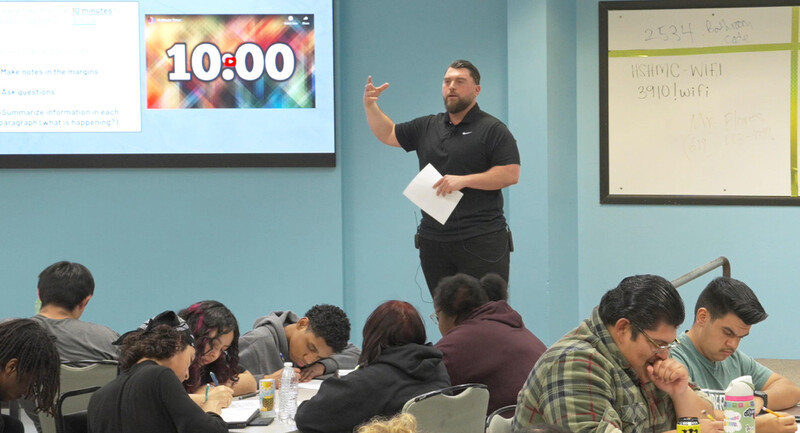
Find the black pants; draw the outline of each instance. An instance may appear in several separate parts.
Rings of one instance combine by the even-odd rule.
[[[421,238],[419,245],[419,251],[421,266],[425,276],[428,287],[432,296],[434,290],[441,278],[453,275],[457,273],[464,273],[479,278],[488,273],[497,273],[508,282],[509,274],[510,252],[508,234],[506,229],[498,231],[467,239],[449,242],[442,242]]]

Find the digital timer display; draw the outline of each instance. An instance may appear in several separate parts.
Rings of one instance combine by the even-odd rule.
[[[315,108],[314,69],[314,14],[300,14],[282,15],[147,15],[145,30],[147,54],[147,108]]]

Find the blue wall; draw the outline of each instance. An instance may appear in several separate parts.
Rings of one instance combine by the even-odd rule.
[[[385,112],[398,121],[441,110],[440,81],[448,61],[462,57],[475,61],[484,76],[479,101],[483,109],[506,121],[518,140],[523,163],[521,182],[505,191],[516,250],[512,255],[511,301],[522,313],[530,329],[550,344],[588,315],[602,294],[627,275],[657,272],[670,280],[722,254],[731,259],[733,275],[754,287],[771,317],[743,341],[743,349],[763,357],[800,358],[800,351],[782,336],[800,297],[791,280],[799,209],[774,207],[632,206],[599,205],[597,0],[436,0],[344,0],[336,2],[337,168],[331,169],[8,170],[0,171],[0,284],[4,295],[0,317],[33,315],[37,273],[60,258],[82,262],[94,272],[98,288],[84,318],[124,331],[164,308],[180,308],[200,299],[217,298],[231,307],[246,330],[257,316],[279,309],[303,311],[318,301],[343,305],[352,319],[356,343],[367,315],[382,301],[395,298],[411,301],[426,316],[433,311],[412,243],[418,212],[400,193],[418,168],[415,156],[377,142],[365,123],[361,99],[367,75],[392,84],[380,101]],[[709,276],[680,288],[690,309]],[[438,330],[429,324],[429,339],[438,340]]]
[[[216,298],[232,307],[242,323],[248,326],[256,316],[274,308],[305,309],[310,298],[340,304],[342,299],[340,169],[194,169],[185,170],[59,170],[1,171],[0,249],[0,285],[5,293],[1,317],[33,315],[38,272],[60,258],[81,262],[93,271],[97,287],[84,319],[100,322],[124,332],[160,310],[184,307],[199,299]]]

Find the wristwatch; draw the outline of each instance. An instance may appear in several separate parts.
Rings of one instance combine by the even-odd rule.
[[[763,400],[763,404],[762,408],[764,408],[768,407],[768,397],[766,393],[765,392],[757,390],[753,392],[754,396],[759,397]]]

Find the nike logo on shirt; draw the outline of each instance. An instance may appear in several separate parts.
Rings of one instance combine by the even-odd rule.
[[[472,133],[472,131],[466,131],[461,133],[463,134],[461,135],[467,135]]]

